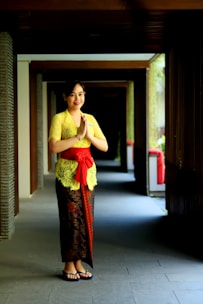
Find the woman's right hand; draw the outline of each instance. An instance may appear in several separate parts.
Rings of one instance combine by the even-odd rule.
[[[80,125],[77,131],[77,135],[81,138],[79,139],[83,139],[85,137],[87,128],[86,125],[86,120],[85,116],[81,116],[81,120]]]

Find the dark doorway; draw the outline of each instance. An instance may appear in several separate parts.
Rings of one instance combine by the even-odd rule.
[[[88,87],[87,89],[86,102],[83,109],[84,112],[87,112],[95,116],[104,133],[107,138],[109,145],[109,149],[107,153],[104,153],[92,148],[92,152],[95,159],[101,159],[112,160],[119,159],[121,164],[126,162],[126,148],[125,150],[126,144],[126,88],[122,87]],[[123,148],[125,151],[124,153]]]

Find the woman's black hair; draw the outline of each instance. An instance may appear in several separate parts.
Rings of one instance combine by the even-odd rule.
[[[70,95],[73,91],[74,87],[78,84],[82,87],[85,92],[85,87],[82,81],[78,80],[73,80],[75,81],[67,81],[64,86],[63,93],[66,97]]]

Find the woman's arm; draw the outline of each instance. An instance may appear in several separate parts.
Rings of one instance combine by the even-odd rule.
[[[83,119],[85,123],[86,127],[86,133],[85,137],[91,142],[91,144],[99,150],[104,151],[102,152],[107,152],[108,150],[108,144],[106,139],[103,134],[103,133],[100,128],[95,118],[92,115],[92,119],[94,120],[95,129],[96,127],[97,131],[99,130],[103,137],[103,138],[98,137],[93,135],[89,132],[87,116],[83,116]]]
[[[70,148],[78,141],[84,138],[86,133],[86,124],[84,120],[85,119],[81,119],[81,122],[79,127],[77,131],[77,135],[73,137],[67,139],[61,140],[56,140],[52,138],[49,141],[49,148],[52,153],[59,153],[66,150]]]
[[[56,140],[51,138],[49,141],[49,146],[50,152],[55,153],[59,153],[68,149],[72,147],[76,142],[80,140],[80,135],[76,135],[76,136],[67,139],[61,140]]]
[[[91,142],[91,144],[99,150],[104,151],[102,152],[107,152],[108,150],[108,144],[106,140],[107,139],[102,139],[95,137],[94,136],[89,134],[89,135],[85,137]]]

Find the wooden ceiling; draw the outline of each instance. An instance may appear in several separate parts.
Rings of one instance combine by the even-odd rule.
[[[0,31],[10,31],[14,38],[15,52],[19,54],[69,54],[92,53],[159,53],[165,50],[167,42],[167,37],[166,33],[174,20],[181,17],[183,12],[191,13],[191,11],[203,9],[203,0],[197,0],[104,0],[41,0],[9,0],[0,2]]]
[[[183,24],[182,20],[186,20],[186,22],[193,22],[197,19],[203,20],[203,18],[195,18],[196,14],[201,14],[203,11],[203,0],[16,0],[0,1],[0,31],[9,31],[12,35],[14,43],[14,53],[19,54],[87,54],[154,53],[164,53],[167,49],[170,42],[170,38],[179,26]],[[41,62],[31,62],[31,68],[37,70],[43,74],[43,80],[51,82],[59,82],[69,78],[70,73],[73,78],[77,78],[78,70],[80,71],[80,79],[93,80],[106,80],[135,79],[137,73],[136,69],[145,68],[148,66],[149,62],[118,62],[114,62],[114,66],[109,62],[83,62],[79,64],[76,62]]]

